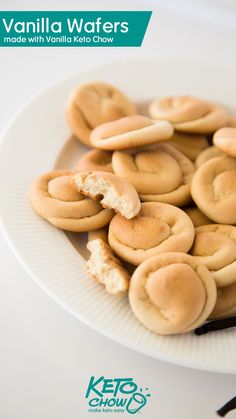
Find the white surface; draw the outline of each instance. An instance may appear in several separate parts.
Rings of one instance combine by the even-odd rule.
[[[153,334],[138,321],[133,314],[126,298],[119,299],[107,294],[96,282],[89,280],[84,260],[80,257],[64,234],[36,215],[29,204],[28,195],[29,186],[39,174],[52,169],[59,154],[61,163],[56,167],[74,169],[74,165],[83,153],[76,140],[65,143],[70,134],[65,118],[64,109],[68,97],[76,84],[96,80],[106,81],[117,86],[138,104],[152,99],[154,92],[158,92],[160,96],[185,93],[199,96],[214,101],[225,103],[228,108],[235,111],[236,87],[232,86],[235,76],[236,68],[211,65],[197,61],[157,59],[155,60],[127,60],[95,68],[69,77],[55,84],[37,96],[17,115],[3,135],[3,141],[0,150],[0,195],[2,199],[0,206],[1,221],[5,232],[16,254],[34,280],[65,308],[94,329],[126,346],[159,359],[190,367],[219,372],[236,373],[236,330],[225,330],[199,337],[191,333],[164,337]],[[84,249],[79,238],[78,242],[84,254]],[[133,73],[137,77],[132,81]]]
[[[93,374],[105,374],[109,376],[134,376],[140,384],[149,385],[152,396],[141,416],[150,419],[190,419],[215,419],[214,410],[236,394],[236,377],[217,374],[204,373],[159,362],[123,348],[89,329],[67,313],[49,298],[23,271],[1,237],[0,242],[0,333],[1,337],[0,354],[0,419],[72,419],[92,417],[86,413],[86,404],[83,397],[88,379]],[[1,65],[0,85],[1,97],[0,127],[3,128],[9,118],[21,104],[40,88],[76,69],[116,58],[117,54],[123,57],[156,55],[161,56],[175,56],[206,57],[216,61],[221,60],[230,63],[235,42],[232,32],[212,27],[197,20],[193,21],[165,11],[158,6],[158,1],[155,2],[158,12],[152,20],[142,49],[111,49],[107,50],[71,49],[0,49]],[[69,8],[83,9],[79,1],[52,1],[33,2],[37,9]],[[32,2],[12,1],[1,1],[1,9],[32,8]],[[114,9],[122,8],[122,1],[113,1]],[[86,2],[85,9],[94,8],[95,2]],[[142,1],[145,9],[154,2]],[[111,8],[110,3],[103,2],[105,8]],[[131,10],[135,0],[131,0],[129,4]],[[236,413],[232,412],[229,417],[236,417]]]

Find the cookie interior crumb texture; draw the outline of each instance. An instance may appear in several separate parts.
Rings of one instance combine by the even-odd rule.
[[[87,267],[90,274],[98,280],[101,284],[105,285],[106,289],[108,293],[118,295],[126,293],[128,289],[129,283],[129,275],[127,271],[122,266],[120,262],[114,255],[111,249],[104,241],[100,239],[90,241],[87,245],[88,249],[92,254],[87,262]]]
[[[116,176],[107,178],[94,172],[93,174],[86,176],[79,174],[75,176],[75,182],[78,189],[81,193],[86,195],[92,198],[99,200],[102,206],[113,209],[120,214],[126,218],[130,219],[137,215],[140,210],[141,204],[137,193],[133,187],[122,179],[120,179]],[[112,180],[118,180],[122,188],[119,190]],[[126,196],[130,194],[130,200],[128,196]]]

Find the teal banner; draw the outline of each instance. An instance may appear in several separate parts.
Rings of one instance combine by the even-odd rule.
[[[3,47],[120,47],[141,46],[152,12],[150,11],[45,11],[0,11],[0,46]]]

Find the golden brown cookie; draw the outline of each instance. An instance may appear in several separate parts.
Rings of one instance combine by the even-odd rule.
[[[234,116],[230,115],[229,117],[228,115],[227,126],[228,127],[236,128],[236,116]]]
[[[180,209],[171,205],[153,202],[142,203],[140,214],[131,220],[127,220],[118,215],[114,217],[109,226],[108,240],[110,245],[116,254],[124,260],[134,265],[138,265],[148,258],[161,253],[168,252],[188,252],[192,245],[194,238],[194,227],[189,217]]]
[[[94,129],[91,134],[90,139],[93,146],[100,149],[109,150],[123,150],[157,143],[169,139],[173,133],[173,127],[168,121],[153,121],[146,117],[139,115],[133,115],[111,122],[105,123]]]
[[[186,134],[178,133],[174,133],[174,134],[168,142],[168,144],[172,145],[176,148],[192,161],[195,161],[198,156],[202,151],[208,147],[208,142],[206,136],[202,135]]]
[[[107,226],[100,229],[94,230],[89,231],[88,234],[88,242],[93,240],[100,239],[107,243],[108,243],[108,228]]]
[[[228,155],[232,157],[236,158],[236,128],[225,127],[220,129],[216,131],[213,137],[213,142],[216,147]]]
[[[104,285],[107,292],[114,295],[122,295],[127,293],[129,287],[130,275],[122,265],[120,261],[116,258],[112,250],[108,244],[104,241],[99,238],[88,242],[87,247],[91,254],[87,262],[87,266],[89,274],[100,283]]]
[[[175,148],[169,144],[160,144],[151,150],[143,150],[132,153],[121,152],[117,151],[113,153],[112,162],[114,172],[132,184],[138,192],[142,201],[154,201],[167,203],[178,206],[183,206],[191,202],[190,185],[195,168],[192,162],[188,158]]]
[[[90,82],[82,85],[75,89],[67,104],[66,111],[67,120],[69,125],[77,139],[86,145],[91,146],[90,139],[90,134],[93,129],[99,125],[109,121],[112,121],[128,115],[136,114],[136,107],[125,94],[115,87],[107,83],[101,82]]]
[[[113,210],[105,209],[98,203],[90,199],[85,199],[85,197],[77,192],[73,187],[72,180],[74,173],[66,170],[61,170],[42,174],[44,175],[39,176],[30,189],[30,199],[33,209],[41,216],[57,227],[68,231],[81,232],[98,229],[109,223],[114,214]]]
[[[138,195],[134,187],[123,179],[115,174],[102,172],[82,172],[74,175],[74,184],[76,189],[81,193],[95,200],[99,199],[102,206],[104,207],[113,209],[124,217],[128,219],[135,217],[139,213],[141,205]]]
[[[77,164],[75,168],[76,171],[96,171],[113,172],[112,163],[111,164],[112,156],[112,152],[111,152],[104,150],[93,149],[82,156],[82,157]]]
[[[149,329],[155,333],[162,335],[184,333],[192,330],[199,326],[208,318],[214,307],[216,300],[216,286],[213,277],[206,267],[198,262],[195,258],[183,253],[166,253],[150,258],[141,264],[134,273],[131,279],[129,293],[129,298],[132,310],[137,318]]]
[[[224,154],[221,150],[214,146],[211,146],[202,151],[198,156],[195,162],[196,167],[198,168],[202,165],[209,160],[213,158],[218,157],[224,156]]]
[[[209,218],[217,223],[226,224],[236,224],[236,160],[230,157],[225,156],[223,157],[217,157],[208,161],[198,168],[194,175],[192,180],[191,191],[193,199],[201,211]]]
[[[217,299],[215,307],[210,316],[210,320],[211,319],[223,318],[232,316],[236,314],[236,283],[232,284],[222,288],[218,288],[217,291]]]
[[[225,125],[228,118],[228,116],[225,110],[216,104],[191,96],[176,96],[172,97],[166,97],[157,99],[150,104],[150,114],[153,119],[166,119],[172,123],[177,131],[193,133],[212,133]]]
[[[188,215],[192,222],[194,226],[194,227],[198,227],[204,225],[210,224],[214,222],[212,221],[201,212],[198,207],[192,206],[188,206],[190,207],[183,208],[184,212]]]
[[[190,252],[199,262],[204,264],[211,271],[216,283],[217,287],[224,287],[236,282],[236,227],[227,225],[211,224],[198,227],[195,230],[196,233],[193,245]]]

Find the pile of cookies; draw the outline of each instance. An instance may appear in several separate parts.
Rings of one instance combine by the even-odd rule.
[[[78,161],[74,170],[58,170],[41,175],[30,188],[30,198],[33,209],[42,217],[58,228],[79,233],[88,232],[88,248],[90,255],[87,265],[90,276],[102,284],[107,292],[116,295],[124,295],[128,293],[130,305],[135,316],[150,330],[161,335],[181,333],[191,331],[209,319],[223,318],[236,313],[236,118],[230,116],[224,108],[214,103],[191,96],[167,97],[157,99],[151,102],[146,116],[138,114],[135,104],[117,88],[102,82],[93,82],[78,87],[70,98],[66,110],[68,123],[76,139],[91,149]]]

